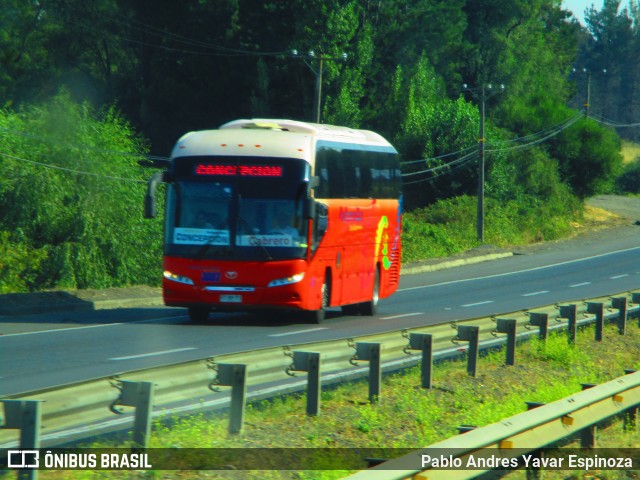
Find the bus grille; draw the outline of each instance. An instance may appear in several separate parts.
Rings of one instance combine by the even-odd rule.
[[[391,265],[389,269],[389,286],[397,286],[399,283],[400,269],[399,252],[400,254],[399,248],[391,251],[390,257]]]

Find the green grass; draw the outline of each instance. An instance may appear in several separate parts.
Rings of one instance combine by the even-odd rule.
[[[575,198],[543,202],[532,197],[524,196],[505,202],[499,202],[490,198],[486,198],[484,223],[485,229],[485,243],[501,247],[524,245],[547,240],[554,240],[572,235],[575,228],[573,224],[582,220],[583,210]],[[403,262],[407,263],[432,258],[448,256],[465,251],[480,245],[477,239],[477,201],[475,197],[462,196],[439,201],[428,207],[405,213],[403,217]]]
[[[165,418],[156,422],[149,447],[208,448],[266,448],[289,447],[316,448],[325,447],[338,448],[371,447],[400,448],[421,448],[456,435],[458,425],[484,426],[525,411],[525,402],[531,401],[548,403],[568,396],[581,390],[581,383],[602,383],[622,375],[625,368],[640,368],[640,331],[636,325],[629,325],[626,336],[618,336],[616,326],[606,326],[604,342],[594,343],[592,329],[579,333],[576,346],[569,346],[565,334],[552,335],[545,343],[533,340],[518,346],[515,366],[504,366],[505,351],[496,351],[480,358],[477,378],[467,376],[465,361],[448,361],[435,365],[433,388],[428,390],[420,388],[420,373],[418,367],[384,377],[380,402],[374,406],[367,403],[368,386],[360,381],[323,390],[321,415],[311,418],[305,414],[305,395],[292,395],[247,405],[244,429],[240,435],[227,434],[228,418],[224,413],[199,414],[180,418]],[[324,471],[300,471],[218,472],[214,471],[133,473],[129,476],[116,474],[115,478],[168,478],[191,479],[199,478],[314,479],[325,480],[343,478],[349,472],[328,470]],[[640,434],[636,431],[624,431],[619,423],[615,423],[604,432],[600,430],[599,447],[640,447]],[[114,472],[40,472],[41,479],[114,478]],[[570,472],[546,472],[545,478],[581,478]],[[111,443],[100,442],[89,445],[96,448],[118,446]],[[600,478],[626,478],[605,473],[592,472]],[[523,478],[518,471],[511,478]]]

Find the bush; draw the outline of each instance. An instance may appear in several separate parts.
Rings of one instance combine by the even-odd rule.
[[[569,234],[572,228],[571,222],[580,218],[582,211],[579,200],[571,195],[545,201],[529,195],[520,195],[516,199],[507,201],[486,198],[485,209],[485,239],[487,243],[503,247],[528,244],[539,241],[557,239]],[[439,201],[431,206],[405,213],[403,217],[403,262],[408,263],[430,258],[449,256],[478,246],[476,226],[477,222],[477,201],[475,197],[463,196]]]
[[[616,189],[622,193],[632,193],[636,194],[640,193],[640,161],[636,161],[626,165],[623,172],[616,180]]]
[[[74,104],[64,93],[43,106],[30,108],[22,112],[0,111],[0,126],[7,134],[0,137],[0,165],[4,174],[0,180],[0,231],[21,232],[19,236],[3,237],[14,251],[0,249],[0,286],[15,291],[36,290],[54,288],[94,288],[157,283],[161,266],[161,221],[147,221],[142,218],[142,202],[149,173],[137,164],[145,145],[135,137],[131,128],[112,107],[97,114],[87,105]]]

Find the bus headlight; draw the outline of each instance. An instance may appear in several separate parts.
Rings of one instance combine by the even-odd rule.
[[[164,278],[180,283],[190,285],[194,285],[194,284],[193,280],[185,276],[178,275],[173,273],[169,271],[164,271],[163,274]]]
[[[303,280],[304,277],[304,273],[300,273],[284,278],[274,280],[268,283],[267,287],[274,287],[286,285],[293,284],[297,283]]]

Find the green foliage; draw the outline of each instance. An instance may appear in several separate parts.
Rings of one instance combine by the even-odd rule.
[[[522,245],[545,240],[554,240],[570,234],[572,230],[571,222],[579,219],[582,213],[581,204],[575,197],[569,194],[546,200],[542,200],[536,196],[523,194],[513,199],[506,200],[486,199],[485,210],[485,242],[498,246]],[[474,197],[462,196],[450,199],[441,200],[430,206],[405,213],[403,217],[403,262],[412,262],[437,257],[449,256],[478,246],[476,227],[477,201]]]
[[[443,81],[437,74],[426,58],[422,57],[415,68],[415,72],[404,82],[401,77],[402,70],[398,68],[393,87],[394,117],[401,119],[401,126],[393,138],[394,143],[402,153],[407,164],[404,170],[406,174],[437,168],[436,173],[425,173],[406,177],[405,192],[407,208],[410,209],[434,202],[439,198],[444,198],[471,193],[477,181],[475,163],[472,158],[450,167],[449,162],[457,160],[477,141],[478,112],[476,108],[462,99],[451,100],[446,97]],[[463,152],[456,156],[449,156],[450,152]],[[415,159],[426,159],[420,163]]]
[[[545,342],[535,337],[531,339],[531,353],[532,357],[540,361],[548,362],[560,367],[571,369],[580,364],[585,372],[593,368],[594,364],[591,358],[581,349],[574,345],[568,345],[566,334],[555,334],[549,336]]]
[[[575,199],[610,190],[621,168],[616,134],[589,121],[580,122],[537,146],[522,145],[531,134],[547,131],[577,114],[564,105],[571,96],[582,95],[576,107],[583,107],[587,76],[568,77],[579,47],[588,61],[593,118],[633,119],[637,114],[636,90],[638,37],[633,31],[637,10],[620,12],[616,0],[607,0],[600,12],[592,8],[587,16],[588,32],[571,22],[557,0],[453,0],[374,2],[358,0],[292,0],[288,2],[197,0],[162,2],[162,8],[152,8],[148,2],[61,0],[26,2],[6,0],[0,24],[0,95],[4,99],[0,127],[32,136],[8,135],[0,140],[6,174],[0,181],[0,229],[20,266],[4,267],[5,283],[20,289],[122,285],[155,279],[160,255],[160,222],[143,223],[117,199],[141,194],[143,184],[105,179],[105,175],[145,181],[133,157],[117,156],[109,151],[140,152],[142,148],[132,131],[134,127],[149,139],[153,153],[165,156],[176,139],[188,130],[210,128],[240,116],[312,119],[319,60],[287,54],[294,48],[303,54],[311,50],[333,60],[323,61],[322,114],[323,122],[374,129],[389,138],[407,162],[404,173],[425,172],[405,179],[405,206],[409,211],[431,205],[450,220],[407,226],[405,259],[449,254],[475,245],[475,202],[478,174],[479,95],[460,95],[464,81],[476,89],[490,82],[506,84],[505,92],[487,99],[485,113],[487,232],[495,243],[557,237],[579,213]],[[94,174],[80,175],[17,161],[7,155]],[[632,168],[621,177],[619,188],[632,189],[635,176]],[[62,87],[80,106],[55,96]],[[603,67],[609,68],[606,83],[594,73]],[[334,60],[346,53],[347,62]],[[83,100],[97,106],[97,114]]]
[[[475,240],[474,199],[470,197],[459,197],[454,199],[442,200],[431,206],[405,213],[403,217],[403,262],[407,263],[437,257],[445,257],[468,249],[477,245],[477,240]]]
[[[581,121],[563,132],[558,140],[552,144],[554,156],[559,159],[560,171],[562,176],[569,184],[575,194],[582,198],[611,191],[617,176],[622,172],[622,157],[620,151],[620,139],[613,131],[606,129],[592,121]]]
[[[616,186],[619,191],[625,193],[640,193],[640,161],[635,161],[625,165],[625,166],[621,175],[616,179]]]
[[[159,222],[149,222],[142,219],[141,206],[147,173],[137,164],[143,146],[123,119],[112,109],[106,109],[98,116],[86,105],[77,105],[64,94],[41,107],[32,107],[20,113],[0,111],[0,127],[8,133],[0,138],[0,162],[4,174],[0,181],[0,231],[15,232],[4,237],[12,247],[0,255],[0,263],[10,265],[10,271],[4,271],[0,283],[5,290],[19,291],[52,288],[99,288],[156,282],[161,254],[161,231]]]

